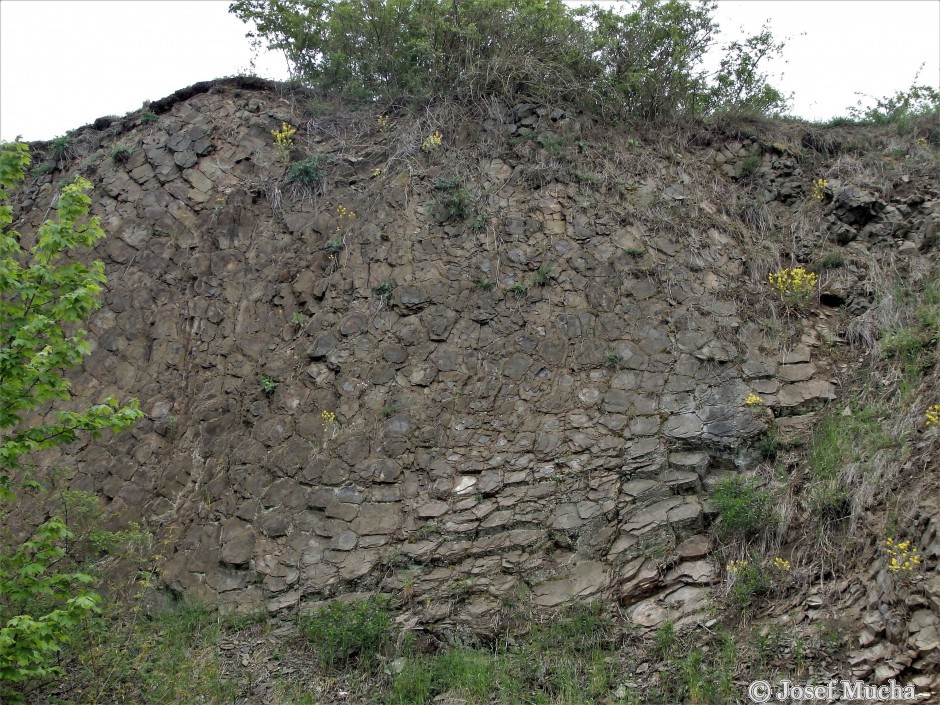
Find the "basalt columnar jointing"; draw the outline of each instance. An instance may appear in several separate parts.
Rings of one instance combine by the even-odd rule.
[[[271,84],[207,83],[160,102],[154,123],[135,115],[96,123],[75,133],[76,159],[64,169],[93,178],[95,210],[109,236],[97,249],[110,277],[105,304],[89,324],[95,351],[74,377],[77,398],[138,397],[149,418],[129,433],[77,445],[42,462],[75,467],[72,487],[102,493],[116,522],[141,519],[171,546],[159,573],[163,587],[228,611],[285,610],[349,592],[400,591],[406,579],[421,621],[455,621],[484,631],[502,602],[527,593],[539,607],[556,607],[574,599],[620,600],[637,625],[703,620],[720,567],[710,553],[705,490],[715,477],[755,469],[762,437],[806,432],[825,403],[837,398],[842,374],[829,353],[844,342],[844,314],[861,315],[872,300],[862,265],[833,269],[821,282],[831,304],[805,316],[771,314],[767,272],[828,242],[860,261],[883,253],[903,262],[936,256],[936,184],[900,184],[888,200],[859,183],[831,183],[827,206],[813,204],[811,159],[829,159],[809,141],[784,144],[695,127],[709,139],[685,140],[682,150],[649,146],[608,131],[621,142],[600,141],[587,119],[554,106],[518,105],[495,108],[469,132],[395,115],[382,127],[370,111],[304,117],[304,101]],[[290,188],[270,135],[284,123],[298,126],[297,150],[323,155],[323,180],[307,191]],[[54,194],[54,175],[38,180],[20,212],[23,232],[38,226]],[[118,141],[132,150],[125,164],[101,157]],[[445,147],[420,149],[434,129],[443,130]],[[750,180],[754,165],[764,174],[759,188]],[[764,406],[744,403],[756,393]]]

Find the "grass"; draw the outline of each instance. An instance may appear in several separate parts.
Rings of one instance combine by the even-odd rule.
[[[528,287],[524,284],[520,282],[517,282],[508,287],[508,292],[520,298],[525,296],[528,292]]]
[[[197,607],[178,606],[150,617],[144,616],[137,608],[92,619],[79,628],[73,642],[81,647],[75,649],[74,659],[65,670],[65,687],[60,690],[68,699],[48,699],[50,703],[68,704],[133,702],[142,705],[162,705],[175,702],[192,702],[193,693],[199,693],[203,702],[219,703],[232,702],[238,690],[237,683],[223,678],[217,652],[220,627],[216,615]]]
[[[716,484],[712,492],[711,501],[718,515],[718,519],[713,528],[717,536],[723,540],[734,539],[751,539],[776,525],[776,516],[773,510],[773,502],[770,494],[758,488],[756,479],[733,476],[722,480]]]
[[[809,481],[805,496],[805,505],[812,515],[824,521],[836,521],[847,517],[851,514],[852,498],[851,488],[844,478],[846,468],[868,462],[878,451],[901,448],[901,442],[886,430],[888,415],[887,410],[869,406],[864,408],[850,409],[850,415],[832,415],[822,420],[816,427],[809,444]]]
[[[540,287],[545,286],[549,283],[554,276],[552,272],[552,264],[546,264],[539,267],[534,276],[533,280],[533,284]]]
[[[870,407],[863,409],[851,410],[851,415],[833,415],[823,420],[816,428],[810,444],[810,466],[814,479],[827,481],[838,478],[841,468],[852,462],[863,460],[871,453],[878,450],[896,447],[899,442],[885,431],[885,421],[886,411]]]
[[[450,643],[426,638],[431,632],[398,631],[390,601],[381,597],[347,602],[335,601],[297,620],[297,630],[270,642],[272,622],[264,610],[221,618],[202,609],[181,606],[148,618],[136,609],[113,614],[82,627],[81,647],[61,686],[56,688],[59,699],[47,697],[43,702],[73,705],[105,702],[226,704],[251,699],[263,685],[273,705],[331,702],[342,694],[344,702],[383,705],[433,705],[449,698],[471,705],[672,705],[679,703],[718,705],[735,702],[734,674],[742,669],[734,639],[719,623],[712,631],[678,631],[673,622],[665,622],[652,634],[634,633],[615,612],[599,602],[575,603],[552,615],[536,616],[522,609],[505,613],[508,620],[492,640],[456,639]],[[764,661],[778,650],[779,633],[756,644]],[[639,659],[659,665],[644,676],[635,671]],[[249,645],[258,652],[230,648],[232,644]],[[264,675],[254,667],[264,665]]]
[[[365,600],[344,602],[335,601],[300,620],[301,631],[316,648],[320,665],[331,670],[338,667],[347,668],[354,663],[367,669],[375,662],[376,658],[392,641],[392,621],[387,600],[377,597]]]

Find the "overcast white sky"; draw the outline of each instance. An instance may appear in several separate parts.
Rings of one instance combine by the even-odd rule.
[[[137,0],[133,1],[69,0],[0,0],[0,138],[9,141],[20,135],[27,140],[46,140],[110,114],[123,114],[198,81],[244,72],[252,59],[245,25],[227,12],[229,0]],[[940,0],[721,0],[716,17],[728,38],[756,32],[768,18],[776,37],[791,37],[785,53],[786,63],[775,68],[784,75],[777,85],[794,94],[793,113],[809,119],[825,119],[840,114],[857,101],[856,91],[880,97],[909,87],[922,63],[920,82],[940,87]],[[258,60],[257,74],[271,78],[286,78],[286,67],[281,56],[269,55]]]

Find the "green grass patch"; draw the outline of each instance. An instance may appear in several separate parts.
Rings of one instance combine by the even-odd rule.
[[[770,494],[760,489],[755,479],[734,476],[723,479],[715,485],[711,495],[711,501],[718,515],[718,519],[713,528],[718,537],[724,540],[737,538],[750,539],[771,528],[776,524],[777,519]]]
[[[300,622],[301,630],[316,648],[321,666],[328,668],[347,668],[353,664],[368,668],[379,654],[389,645],[393,638],[392,619],[387,599],[375,597],[366,600],[352,601],[335,601],[302,618]]]

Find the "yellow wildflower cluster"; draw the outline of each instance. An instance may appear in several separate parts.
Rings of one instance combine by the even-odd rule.
[[[338,426],[336,420],[335,413],[328,411],[322,411],[321,416],[324,434],[331,432],[335,436]]]
[[[749,406],[763,406],[765,402],[761,397],[753,393],[752,393],[745,399],[745,404]]]
[[[790,306],[797,307],[805,304],[815,289],[818,281],[817,275],[802,268],[786,268],[768,275],[769,282],[779,293],[783,302]]]
[[[922,137],[918,137],[916,140],[917,144],[921,146],[926,146],[927,142],[926,138]]]
[[[343,205],[339,204],[336,211],[337,215],[337,225],[335,229],[337,233],[341,232],[350,222],[356,218],[356,212],[349,210]]]
[[[895,542],[893,539],[889,538],[885,541],[887,554],[889,558],[888,570],[893,573],[903,573],[908,574],[912,573],[921,561],[916,548],[913,548],[910,541]]]
[[[371,177],[376,178],[382,175],[383,171],[381,168],[375,168],[372,172]]]
[[[428,153],[437,151],[442,146],[442,136],[439,131],[435,130],[435,132],[428,136],[424,141],[422,145],[422,150]]]
[[[380,115],[377,119],[377,124],[380,130],[384,132],[387,131],[391,124],[391,118],[387,115]]]
[[[823,178],[813,180],[813,190],[812,195],[814,199],[821,201],[824,200],[826,188],[828,187],[828,181]]]
[[[749,562],[746,560],[732,560],[725,566],[726,570],[730,575],[735,576],[749,565]]]
[[[774,557],[773,564],[774,568],[783,572],[789,572],[791,568],[791,563],[787,560],[781,557]]]
[[[283,162],[289,161],[291,150],[294,148],[293,135],[298,131],[284,121],[280,130],[272,130],[271,132],[275,139],[275,147],[279,160]]]
[[[926,419],[926,426],[936,426],[940,427],[940,404],[935,404],[928,408],[925,415]]]

